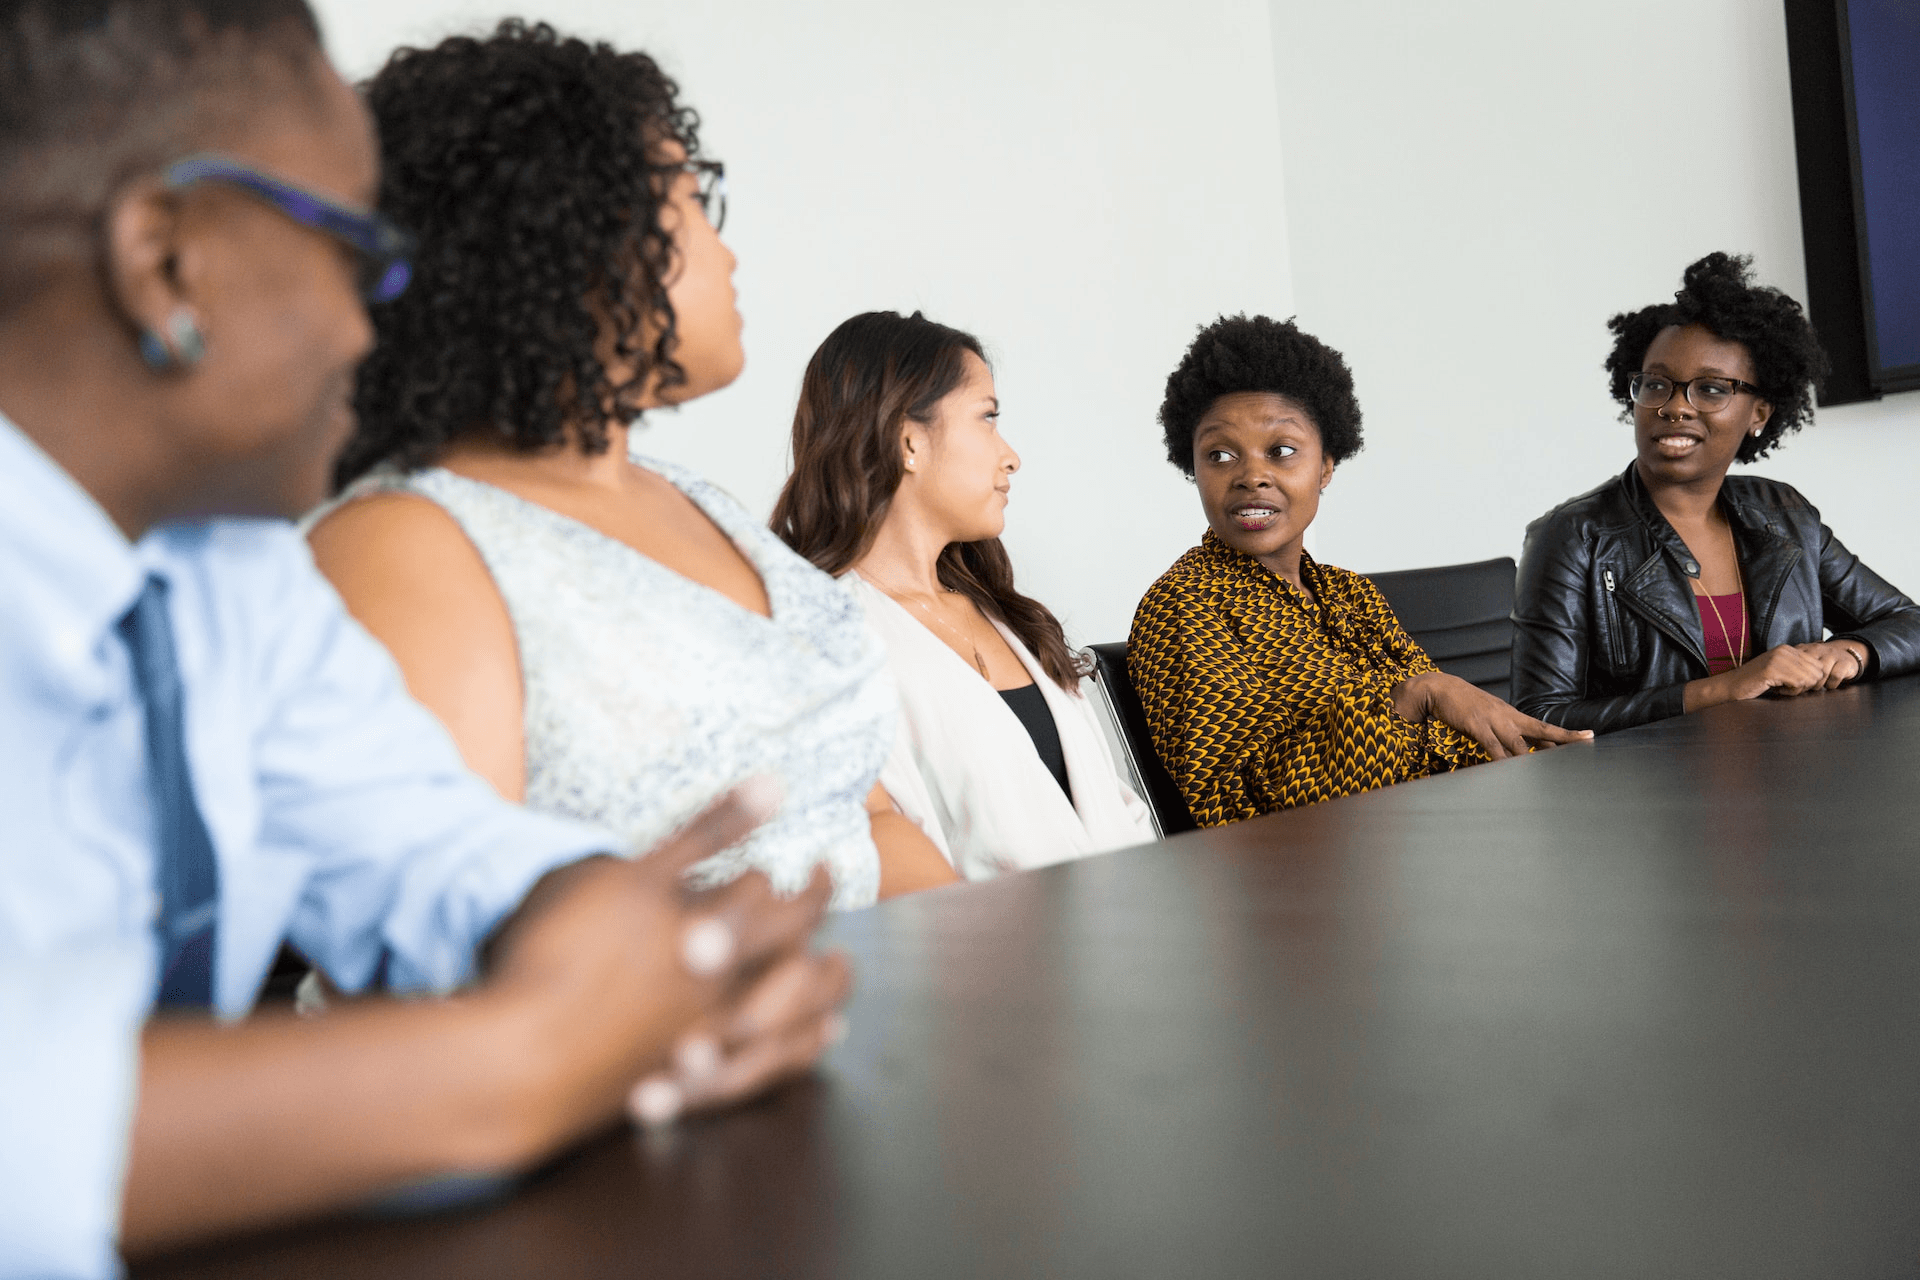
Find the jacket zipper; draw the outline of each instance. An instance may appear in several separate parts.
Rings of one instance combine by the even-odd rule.
[[[1609,645],[1614,668],[1617,671],[1624,667],[1625,661],[1620,634],[1621,616],[1614,594],[1616,585],[1614,575],[1610,569],[1603,569],[1603,584],[1608,597]]]

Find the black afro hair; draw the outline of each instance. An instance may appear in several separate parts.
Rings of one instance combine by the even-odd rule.
[[[1195,473],[1194,434],[1199,421],[1221,396],[1236,393],[1274,393],[1302,405],[1319,432],[1324,453],[1336,463],[1344,462],[1362,448],[1361,417],[1350,370],[1341,354],[1288,321],[1242,315],[1221,318],[1202,328],[1169,378],[1159,413],[1169,460],[1190,478]]]
[[[1765,457],[1787,434],[1798,430],[1811,420],[1814,396],[1829,370],[1829,362],[1800,304],[1776,288],[1751,284],[1751,256],[1714,252],[1688,266],[1673,301],[1614,315],[1607,323],[1616,340],[1605,362],[1613,398],[1623,406],[1623,419],[1632,417],[1629,381],[1638,372],[1655,337],[1666,327],[1699,325],[1724,341],[1737,342],[1747,349],[1756,371],[1753,381],[1774,411],[1759,435],[1743,438],[1736,457],[1742,463]]]

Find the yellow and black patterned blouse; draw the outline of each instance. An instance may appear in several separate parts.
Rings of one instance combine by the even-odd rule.
[[[1434,664],[1404,630],[1377,588],[1364,576],[1302,558],[1301,572],[1317,602],[1249,556],[1232,550],[1211,531],[1152,585],[1134,613],[1127,659],[1158,752],[1200,826],[1212,826],[1359,792],[1484,761],[1489,757],[1472,741],[1440,721],[1408,722],[1393,712],[1391,689],[1410,676],[1434,670]]]

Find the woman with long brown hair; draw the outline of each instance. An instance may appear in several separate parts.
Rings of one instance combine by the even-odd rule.
[[[828,336],[807,366],[793,428],[794,469],[774,509],[773,531],[821,570],[849,581],[886,647],[902,704],[902,726],[880,781],[901,810],[920,826],[963,875],[976,880],[1153,839],[1149,811],[1120,780],[1093,711],[1080,687],[1084,672],[1051,610],[1015,590],[1012,565],[999,539],[1018,456],[998,432],[999,402],[979,340],[916,313],[872,312],[850,318]]]

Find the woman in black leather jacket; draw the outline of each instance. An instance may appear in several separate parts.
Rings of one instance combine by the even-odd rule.
[[[1831,534],[1815,509],[1791,486],[1757,477],[1726,475],[1731,463],[1758,460],[1811,417],[1812,392],[1828,366],[1799,304],[1776,289],[1750,284],[1747,258],[1715,253],[1689,266],[1675,300],[1611,318],[1616,344],[1606,363],[1613,395],[1631,414],[1638,457],[1620,476],[1555,508],[1529,526],[1516,588],[1512,688],[1518,709],[1556,725],[1607,732],[1721,703],[1766,695],[1791,696],[1920,667],[1920,607],[1864,565]]]

